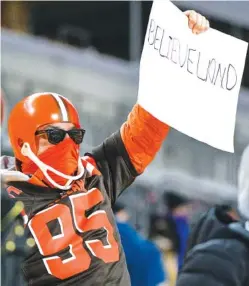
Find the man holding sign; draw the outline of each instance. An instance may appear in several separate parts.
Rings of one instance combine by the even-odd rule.
[[[146,104],[136,104],[120,130],[108,138],[99,146],[82,158],[79,153],[79,145],[82,143],[85,131],[81,126],[77,110],[69,100],[59,94],[47,92],[31,94],[18,103],[12,110],[9,117],[8,126],[9,135],[15,158],[15,166],[7,166],[8,170],[1,172],[3,182],[9,195],[13,200],[22,202],[24,208],[22,212],[24,222],[34,239],[36,243],[31,255],[22,263],[22,269],[29,285],[79,285],[110,286],[114,285],[127,286],[130,282],[123,251],[111,207],[123,190],[133,182],[136,177],[142,173],[156,155],[169,131],[169,125],[160,121],[160,116],[153,116]],[[209,25],[204,17],[194,12],[186,12],[186,16],[180,13],[179,17],[183,17],[185,28],[196,35],[206,30]],[[159,90],[151,90],[150,97],[155,100],[154,106],[159,106],[160,102],[155,97]],[[163,77],[165,82],[170,82],[171,78],[164,73]],[[157,33],[154,40],[156,49],[158,46]],[[177,96],[174,90],[171,90],[172,95]],[[164,18],[168,17],[164,9]],[[145,63],[141,61],[142,69]],[[172,20],[171,25],[176,21]]]

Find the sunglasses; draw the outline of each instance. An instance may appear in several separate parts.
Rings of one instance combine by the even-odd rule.
[[[66,131],[62,129],[56,128],[53,128],[44,130],[37,131],[36,130],[35,135],[39,135],[46,134],[49,143],[55,145],[59,143],[64,140],[64,139],[67,133],[71,139],[77,144],[81,144],[83,140],[85,132],[85,130],[84,129],[76,128]]]

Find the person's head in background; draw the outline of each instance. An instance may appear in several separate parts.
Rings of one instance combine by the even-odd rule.
[[[121,202],[116,202],[114,206],[112,208],[115,215],[117,221],[121,223],[125,223],[129,221],[130,217],[130,216],[124,204],[120,203]]]
[[[188,216],[191,209],[191,205],[188,199],[183,196],[180,195],[173,192],[166,192],[164,195],[164,202],[167,208],[168,212],[174,216],[188,217],[186,216]]]
[[[223,206],[226,213],[233,221],[237,221],[241,219],[240,218],[237,208],[237,206],[232,203],[229,204],[224,206]]]
[[[238,175],[238,208],[241,214],[245,219],[249,220],[249,144],[244,151],[241,160]]]

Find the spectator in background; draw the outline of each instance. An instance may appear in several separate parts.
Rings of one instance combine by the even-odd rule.
[[[145,239],[128,223],[129,215],[124,205],[120,203],[116,203],[113,209],[114,213],[116,217],[117,224],[119,231],[126,258],[127,265],[131,280],[131,286],[151,286],[166,285],[166,277],[163,263],[162,256],[158,248],[150,241]]]
[[[178,270],[177,253],[177,249],[178,245],[175,244],[179,242],[178,241],[175,224],[173,220],[169,220],[169,221],[165,219],[165,215],[156,213],[158,212],[154,212],[150,214],[149,233],[149,239],[153,241],[161,251],[163,256],[164,267],[165,267],[167,274],[168,282],[170,286],[174,286],[176,282],[177,274]]]
[[[206,212],[198,219],[196,223],[191,226],[191,234],[188,241],[187,251],[191,249],[197,244],[205,242],[209,240],[213,235],[227,224],[238,221],[239,220],[239,216],[235,209],[230,205],[218,205]]]
[[[187,243],[189,235],[189,227],[188,216],[189,212],[190,204],[188,200],[182,196],[171,192],[166,192],[164,195],[164,202],[167,208],[167,212],[166,219],[167,223],[171,226],[171,236],[173,239],[173,245],[178,257],[178,270],[180,270],[183,264],[185,252],[186,251]]]
[[[186,255],[185,261],[177,281],[177,286],[184,286],[188,285],[195,286],[219,286],[223,285],[228,286],[249,286],[249,193],[249,145],[243,154],[240,166],[238,179],[238,208],[241,214],[245,219],[240,219],[235,210],[228,207],[221,206],[213,208],[203,215],[195,227],[191,234],[189,245],[189,249]]]

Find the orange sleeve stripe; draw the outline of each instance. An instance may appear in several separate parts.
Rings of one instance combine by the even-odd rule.
[[[128,117],[127,121],[122,125],[121,130],[121,137],[128,153],[130,159],[133,165],[138,173],[142,173],[145,169],[155,157],[168,133],[170,128],[168,125],[162,122],[157,119],[144,109],[137,103],[133,108]]]

